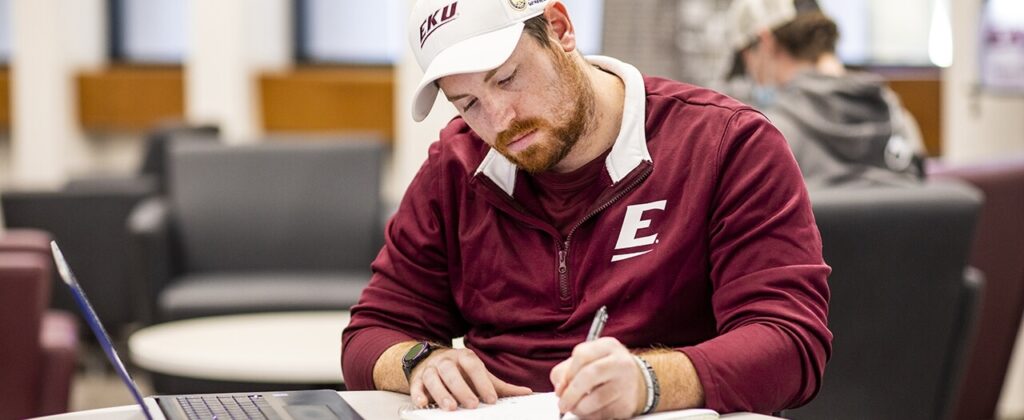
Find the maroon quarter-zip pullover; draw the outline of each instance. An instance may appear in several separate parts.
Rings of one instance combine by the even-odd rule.
[[[605,57],[587,57],[590,62],[621,77],[626,87],[622,129],[604,163],[612,185],[599,194],[583,217],[563,233],[527,210],[515,197],[523,195],[525,178],[507,159],[492,150],[457,117],[441,133],[386,230],[386,244],[372,266],[374,272],[343,335],[343,369],[348,389],[373,389],[372,367],[388,347],[408,339],[447,342],[460,335],[496,377],[539,391],[550,391],[549,370],[584,339],[597,308],[607,304],[609,319],[604,332],[637,351],[660,345],[680,350],[692,360],[705,392],[707,406],[720,412],[749,411],[766,413],[804,404],[818,391],[833,339],[827,327],[828,267],[822,260],[820,240],[801,175],[784,138],[761,114],[738,102],[711,91],[663,79],[644,77],[630,65]]]

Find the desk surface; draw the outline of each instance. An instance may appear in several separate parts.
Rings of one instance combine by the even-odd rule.
[[[192,319],[159,324],[139,330],[130,336],[128,344],[131,360],[139,366],[151,371],[191,378],[244,382],[319,384],[343,383],[340,362],[341,333],[349,321],[349,313],[345,311],[323,312],[289,312],[220,316]]]
[[[338,393],[366,420],[389,420],[398,419],[400,411],[411,407],[411,401],[407,395],[381,391],[343,391]],[[144,420],[145,418],[139,406],[132,405],[76,412],[41,418],[51,420]],[[747,413],[734,413],[722,416],[723,419],[736,420],[764,420],[777,418],[763,415]]]

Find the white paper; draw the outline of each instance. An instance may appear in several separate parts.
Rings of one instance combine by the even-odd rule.
[[[454,411],[446,411],[439,409],[426,409],[405,411],[401,415],[403,420],[511,420],[534,419],[543,420],[547,419],[554,420],[559,420],[558,397],[553,393],[538,393],[527,396],[503,398],[499,399],[494,405],[482,404],[476,409],[458,409]]]
[[[458,409],[454,411],[446,411],[439,409],[425,409],[404,411],[400,417],[405,420],[517,420],[527,419],[548,420],[579,420],[573,413],[567,413],[564,417],[559,415],[558,402],[559,398],[553,393],[538,393],[527,396],[503,398],[493,405],[481,404],[477,409]],[[705,409],[689,409],[650,414],[634,418],[644,420],[711,420],[719,418],[719,414],[713,410]]]

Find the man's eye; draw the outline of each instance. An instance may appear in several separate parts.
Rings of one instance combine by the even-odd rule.
[[[514,72],[506,78],[499,81],[498,83],[501,87],[512,81],[515,77],[517,73],[517,69],[516,71],[512,71]]]
[[[476,103],[478,101],[475,99],[473,99],[466,103],[466,104],[463,108],[463,112],[470,110]]]

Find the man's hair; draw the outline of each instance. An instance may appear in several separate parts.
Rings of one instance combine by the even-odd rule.
[[[799,14],[791,21],[772,31],[780,46],[796,59],[815,61],[827,53],[834,53],[839,34],[836,23],[820,11],[815,11]]]
[[[550,26],[543,14],[529,19],[524,22],[524,32],[531,36],[543,46],[547,45],[550,42],[549,37],[548,30]]]
[[[550,24],[543,14],[524,21],[524,28],[523,32],[531,37],[535,40],[550,53],[556,54],[561,53],[561,51],[555,40],[551,37],[550,30]],[[582,52],[577,48],[573,53],[582,56]]]

